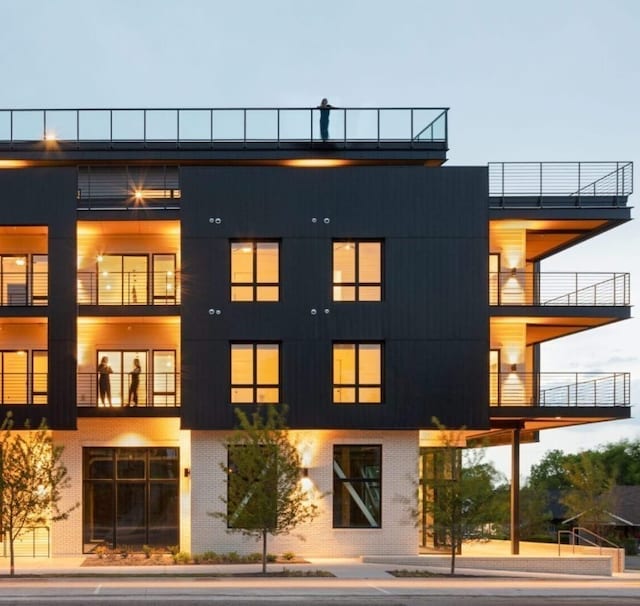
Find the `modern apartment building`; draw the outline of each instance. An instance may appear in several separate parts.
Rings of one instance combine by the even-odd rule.
[[[64,459],[73,481],[63,500],[82,505],[36,540],[54,554],[88,553],[98,545],[180,545],[183,551],[254,552],[256,544],[227,533],[223,522],[207,514],[220,509],[226,489],[224,438],[235,425],[234,409],[288,403],[288,421],[305,465],[304,481],[328,495],[319,501],[320,517],[298,530],[307,538],[277,537],[269,549],[317,555],[414,554],[425,541],[409,511],[430,449],[439,442],[432,418],[449,427],[465,427],[466,439],[513,444],[516,490],[519,446],[551,428],[630,418],[629,375],[588,368],[541,372],[541,343],[630,317],[629,276],[624,273],[544,273],[541,261],[629,220],[632,167],[628,162],[580,163],[503,163],[480,166],[447,166],[447,109],[418,108],[332,109],[328,142],[321,139],[318,109],[274,109],[0,110],[0,409],[13,412],[17,422],[47,420],[55,441],[65,445]],[[512,537],[517,550],[517,522]]]

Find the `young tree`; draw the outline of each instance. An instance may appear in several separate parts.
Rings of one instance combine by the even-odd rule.
[[[209,514],[226,521],[229,532],[236,532],[262,540],[262,572],[266,573],[267,547],[267,537],[288,534],[296,527],[315,518],[318,512],[317,505],[311,502],[309,493],[304,490],[301,481],[301,461],[296,445],[289,440],[288,430],[285,424],[287,407],[268,406],[255,411],[249,418],[242,410],[235,410],[239,426],[226,441],[228,460],[220,464],[227,477],[227,496],[222,498],[227,510]]]
[[[607,519],[613,504],[612,490],[614,482],[607,469],[588,452],[583,452],[576,461],[566,463],[566,471],[570,486],[563,494],[560,500],[567,509],[569,516],[580,516],[585,526],[590,525],[595,531],[602,535],[601,526]]]
[[[482,538],[482,526],[489,524],[500,524],[503,520],[505,508],[500,498],[501,491],[494,490],[500,479],[500,475],[491,464],[483,462],[483,452],[479,449],[470,450],[463,457],[464,441],[462,431],[448,430],[434,418],[433,422],[441,432],[442,445],[434,450],[433,465],[434,470],[427,482],[427,486],[430,493],[427,503],[427,510],[432,522],[432,531],[439,542],[450,548],[451,558],[450,575],[455,574],[456,555],[465,541]]]
[[[63,447],[54,444],[45,422],[36,430],[31,429],[27,423],[24,430],[14,430],[11,413],[8,413],[0,428],[0,449],[1,459],[0,482],[0,493],[2,501],[1,516],[2,530],[8,538],[10,555],[10,574],[15,575],[15,541],[28,528],[68,518],[70,512],[77,507],[77,503],[64,511],[59,508],[62,492],[70,484],[67,469],[61,460]]]

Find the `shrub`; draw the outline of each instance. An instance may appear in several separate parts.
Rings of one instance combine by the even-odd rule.
[[[216,552],[212,551],[206,551],[202,554],[201,558],[202,562],[211,563],[219,563],[221,560],[221,556],[219,556]]]
[[[277,561],[277,556],[274,554],[272,554],[268,553],[266,557],[267,562],[272,563]]]
[[[175,564],[189,564],[191,561],[191,555],[187,552],[183,552],[181,551],[173,555],[173,559]]]
[[[152,553],[152,549],[148,544],[147,546],[146,544],[142,546],[142,551],[146,558],[149,559],[151,558]]]
[[[168,552],[173,556],[177,555],[180,551],[180,546],[178,545],[171,545],[167,547]]]
[[[224,557],[224,561],[230,563],[237,563],[241,561],[240,555],[235,551],[234,551],[227,553]]]
[[[259,552],[255,552],[246,556],[246,561],[250,563],[260,562],[262,559],[262,554]]]
[[[294,558],[295,560],[295,555],[293,552],[289,551],[282,554],[282,559],[284,559],[286,561],[292,561]]]

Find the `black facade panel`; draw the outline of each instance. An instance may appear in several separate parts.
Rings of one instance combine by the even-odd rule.
[[[182,270],[184,277],[182,315],[183,427],[196,429],[229,428],[235,424],[230,398],[230,341],[277,341],[281,343],[282,399],[290,405],[289,425],[301,428],[421,428],[430,426],[433,415],[449,426],[488,427],[488,310],[487,291],[488,221],[486,168],[439,168],[379,166],[312,169],[270,167],[194,167],[181,169]],[[379,405],[337,405],[332,403],[332,342],[381,341],[384,348],[384,402]],[[380,238],[384,249],[383,302],[332,302],[332,240],[336,238]],[[280,240],[281,298],[277,303],[230,302],[230,239],[276,239]]]
[[[74,168],[26,168],[17,170],[0,170],[0,224],[14,226],[46,226],[48,230],[47,250],[49,259],[48,294],[48,306],[42,310],[47,314],[48,334],[48,405],[44,407],[34,406],[30,411],[14,410],[17,419],[23,416],[29,416],[31,423],[36,425],[43,416],[52,429],[75,429],[76,417],[76,365],[75,360],[77,347],[76,302],[76,265],[77,261],[76,244],[76,172]]]

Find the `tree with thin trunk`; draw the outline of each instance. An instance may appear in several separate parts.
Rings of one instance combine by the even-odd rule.
[[[10,562],[10,574],[15,576],[15,542],[25,532],[38,526],[45,526],[52,522],[67,518],[70,512],[77,507],[78,503],[62,511],[59,506],[63,490],[69,486],[70,480],[66,466],[61,461],[63,447],[54,444],[44,419],[39,428],[34,430],[26,422],[24,430],[14,430],[12,416],[8,412],[0,428],[0,453],[1,459],[0,478],[1,514],[2,532],[9,542]]]
[[[483,527],[487,525],[500,525],[504,516],[504,508],[501,497],[501,492],[494,489],[500,479],[500,475],[491,464],[483,462],[483,451],[479,449],[467,449],[463,429],[451,430],[442,425],[436,417],[431,420],[440,432],[441,442],[439,447],[434,448],[433,467],[426,482],[426,487],[429,492],[427,503],[427,514],[431,521],[431,531],[434,537],[434,542],[449,548],[451,556],[450,574],[455,575],[456,556],[465,541],[484,539]]]
[[[602,463],[595,459],[584,451],[579,456],[578,460],[566,463],[565,468],[570,488],[564,492],[560,500],[567,509],[568,516],[579,518],[582,525],[589,527],[598,534],[602,534],[603,525],[611,519],[609,513],[614,507],[612,488],[613,489],[614,481]]]
[[[288,534],[299,525],[311,521],[318,513],[318,508],[312,499],[323,495],[313,494],[303,486],[301,458],[295,444],[290,441],[289,432],[285,424],[287,406],[270,405],[257,410],[250,416],[237,408],[235,412],[239,425],[226,441],[227,461],[219,463],[227,478],[227,496],[220,497],[226,506],[224,511],[214,512],[209,515],[226,521],[228,532],[239,533],[262,540],[262,572],[266,573],[267,551],[267,537]]]

